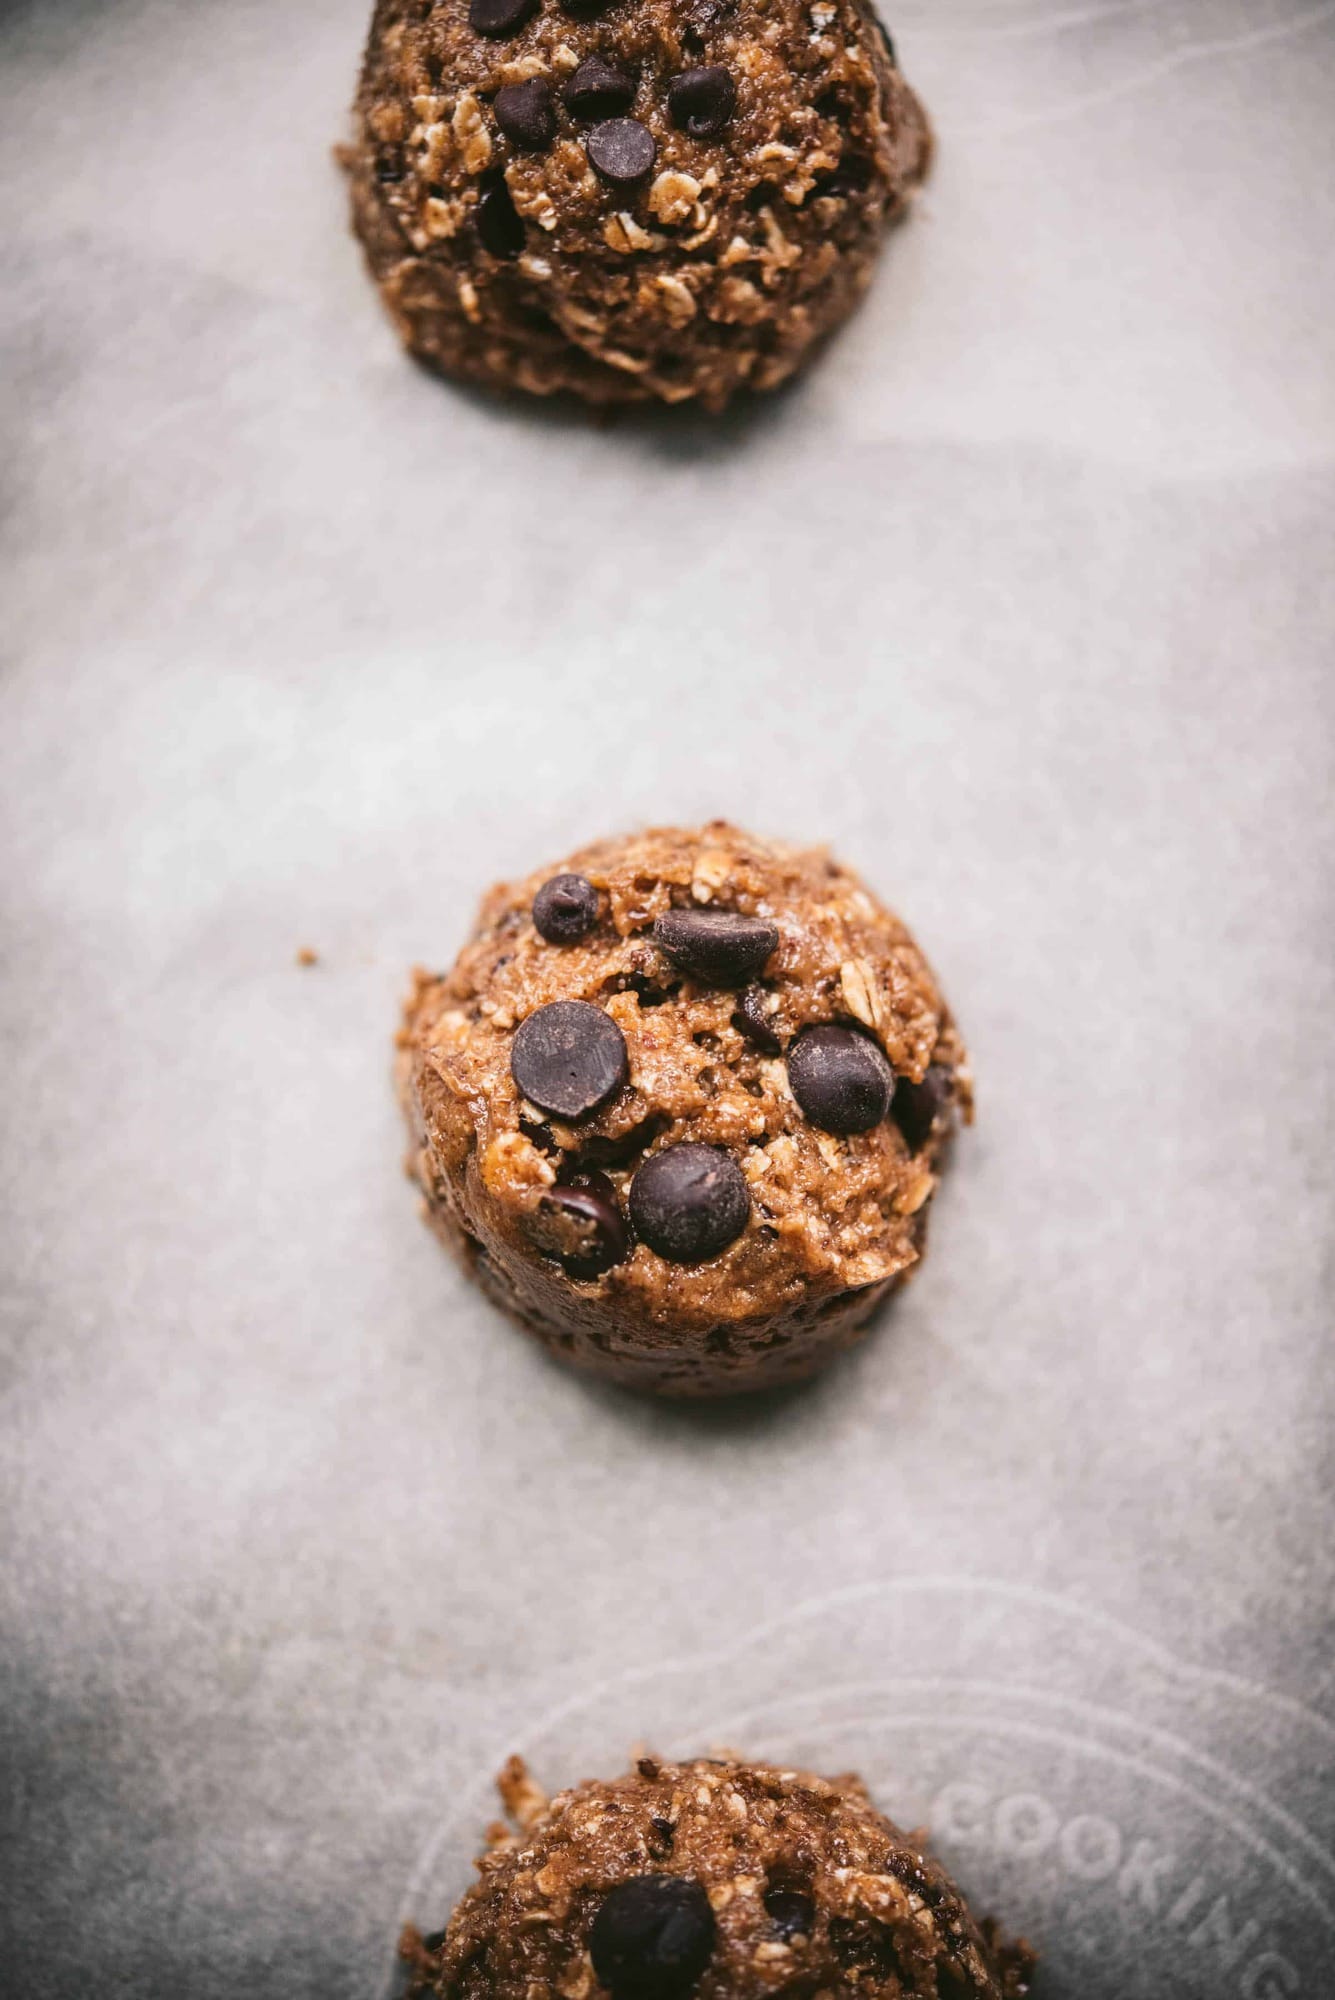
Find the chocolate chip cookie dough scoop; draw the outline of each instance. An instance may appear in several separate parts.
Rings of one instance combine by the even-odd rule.
[[[867,0],[381,0],[375,10],[347,159],[355,225],[388,308],[408,349],[441,371],[499,389],[570,390],[595,403],[695,399],[717,409],[738,389],[775,387],[850,310],[868,280],[886,221],[902,213],[928,162],[929,128]]]
[[[1025,1944],[1006,1944],[992,1923],[976,1924],[954,1883],[922,1849],[921,1836],[904,1832],[875,1810],[861,1782],[724,1758],[670,1764],[645,1755],[631,1773],[610,1782],[585,1782],[548,1801],[517,1759],[503,1772],[499,1788],[516,1831],[498,1825],[473,1885],[443,1931],[427,1938],[410,1928],[401,1942],[414,2000],[532,2000],[535,1995],[575,2000],[836,2000],[1023,2000],[1035,1957]]]
[[[807,1377],[858,1336],[875,1307],[921,1258],[938,1164],[955,1122],[971,1111],[968,1059],[926,962],[903,925],[827,853],[772,845],[721,821],[695,831],[660,829],[594,846],[486,897],[473,936],[448,974],[417,973],[399,1039],[400,1088],[415,1140],[412,1162],[431,1218],[491,1294],[560,1357],[614,1380],[665,1395],[710,1395]]]

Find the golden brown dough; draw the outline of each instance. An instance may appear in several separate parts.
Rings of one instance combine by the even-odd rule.
[[[596,845],[486,897],[473,936],[448,974],[417,973],[400,1037],[399,1084],[414,1137],[413,1166],[434,1223],[491,1293],[558,1355],[608,1378],[660,1394],[705,1396],[805,1378],[857,1338],[873,1309],[921,1258],[938,1163],[957,1119],[971,1114],[968,1057],[924,958],[903,925],[828,853],[781,847],[718,821],[695,831],[667,828]],[[682,966],[702,949],[720,961],[702,978]]]

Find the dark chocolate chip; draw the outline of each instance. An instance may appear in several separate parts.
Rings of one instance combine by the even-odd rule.
[[[447,1932],[444,1928],[424,1935],[421,1941],[424,1950],[433,1955],[442,1949],[446,1940]]]
[[[610,4],[610,0],[559,0],[563,11],[573,18],[584,21],[592,19],[605,11]]]
[[[647,127],[635,119],[621,117],[604,121],[593,128],[585,141],[588,158],[601,176],[615,186],[630,186],[644,179],[653,166],[656,152],[655,142]]]
[[[584,1001],[557,1001],[537,1009],[516,1030],[511,1051],[511,1072],[521,1093],[540,1109],[558,1118],[576,1120],[589,1115],[609,1100],[627,1080],[628,1064],[624,1035],[608,1014]]]
[[[476,212],[476,224],[479,238],[484,248],[499,259],[515,259],[522,250],[525,239],[524,223],[515,209],[503,172],[494,171],[484,177]]]
[[[596,1172],[584,1174],[545,1190],[539,1201],[535,1238],[548,1253],[557,1257],[570,1277],[581,1280],[592,1279],[625,1260],[630,1248],[629,1233],[616,1200],[615,1190],[606,1176]]]
[[[799,1890],[777,1886],[766,1891],[763,1900],[765,1910],[780,1937],[786,1942],[797,1936],[810,1936],[815,1913],[812,1898]]]
[[[673,124],[695,137],[709,137],[721,132],[733,117],[736,105],[736,87],[728,69],[718,65],[690,69],[673,77],[668,84],[668,105]]]
[[[667,1147],[641,1164],[632,1181],[629,1200],[631,1218],[638,1235],[660,1256],[679,1263],[700,1263],[718,1254],[742,1232],[750,1215],[750,1195],[744,1175],[732,1156],[711,1146],[689,1143]]]
[[[504,37],[515,33],[537,9],[538,0],[470,0],[469,23],[475,33],[490,37]]]
[[[698,1880],[676,1876],[652,1874],[632,1878],[613,1887],[602,1901],[591,1927],[589,1945],[594,1971],[616,2000],[675,2000],[688,1993],[708,1965],[715,1947],[716,1923],[708,1896]]]
[[[782,1053],[782,1045],[765,1010],[763,989],[753,986],[741,994],[737,1008],[732,1017],[732,1025],[762,1053],[773,1056]]]
[[[585,937],[597,924],[599,912],[599,894],[585,876],[575,873],[561,873],[545,882],[534,897],[532,912],[534,923],[542,937],[552,943],[571,944]]]
[[[562,95],[568,108],[575,117],[587,120],[611,118],[627,110],[634,99],[636,84],[631,76],[597,56],[592,56],[580,64],[565,84]]]
[[[898,68],[896,49],[890,33],[877,12],[873,11],[873,18],[883,44],[886,56],[892,68]]]
[[[406,167],[402,148],[395,146],[386,146],[377,153],[375,161],[375,172],[377,180],[382,183],[391,184],[402,181],[405,177]]]
[[[499,90],[494,101],[494,111],[499,129],[517,147],[536,152],[546,150],[556,133],[556,111],[553,90],[548,79],[538,76],[516,84],[506,85]]]
[[[879,1047],[867,1037],[851,1029],[834,1025],[823,1025],[805,1029],[787,1053],[788,1078],[799,1107],[813,1124],[836,1134],[865,1132],[880,1123],[889,1110],[895,1086],[893,1070]]]
[[[913,1153],[920,1151],[930,1136],[936,1117],[949,1101],[952,1080],[950,1071],[939,1065],[931,1065],[919,1084],[903,1077],[897,1080],[893,1105],[893,1117]]]
[[[779,932],[771,922],[726,911],[685,909],[668,911],[656,919],[652,930],[655,942],[678,969],[707,984],[739,987],[756,978],[779,943]]]

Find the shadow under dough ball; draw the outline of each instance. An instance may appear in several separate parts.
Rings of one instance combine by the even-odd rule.
[[[382,0],[373,15],[346,162],[355,229],[403,344],[437,370],[499,390],[570,391],[595,404],[693,400],[717,410],[739,389],[770,389],[786,379],[853,307],[868,281],[887,223],[903,214],[928,165],[931,143],[926,119],[867,0],[753,0],[684,9],[673,0],[562,0],[426,0],[412,8]]]
[[[662,1395],[703,1396],[756,1389],[808,1377],[859,1336],[876,1307],[920,1261],[938,1168],[953,1130],[972,1108],[968,1058],[925,959],[901,922],[829,854],[759,840],[723,821],[695,829],[663,828],[595,845],[486,896],[471,938],[448,973],[417,975],[399,1038],[398,1084],[414,1137],[413,1164],[432,1222],[489,1293],[559,1358],[618,1382]]]
[[[425,1938],[411,1927],[402,1938],[411,1995],[486,1995],[486,2000],[532,2000],[533,1994],[603,1994],[615,2000],[775,2000],[775,1996],[856,1995],[875,2000],[1024,2000],[1035,1958],[1027,1944],[1006,1942],[992,1922],[977,1925],[954,1882],[912,1836],[878,1812],[857,1777],[825,1778],[724,1757],[674,1764],[643,1755],[633,1770],[609,1782],[585,1782],[548,1800],[516,1758],[498,1781],[515,1836],[503,1827],[444,1931]],[[542,1888],[542,1921],[535,1925],[532,1883]]]

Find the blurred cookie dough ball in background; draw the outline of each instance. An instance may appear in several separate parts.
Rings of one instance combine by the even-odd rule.
[[[372,20],[347,163],[355,227],[405,346],[441,371],[498,389],[572,391],[594,403],[695,400],[718,410],[738,388],[774,388],[851,309],[868,281],[886,222],[900,215],[928,166],[930,130],[874,12],[861,0],[380,0]]]
[[[938,1167],[955,1125],[971,1113],[968,1056],[925,959],[903,924],[826,851],[785,847],[717,821],[696,830],[665,828],[595,845],[486,897],[472,937],[449,972],[416,974],[399,1039],[399,1086],[414,1140],[411,1161],[433,1222],[489,1292],[559,1357],[612,1380],[660,1394],[698,1396],[754,1389],[808,1377],[856,1339],[878,1304],[921,1260]]]

